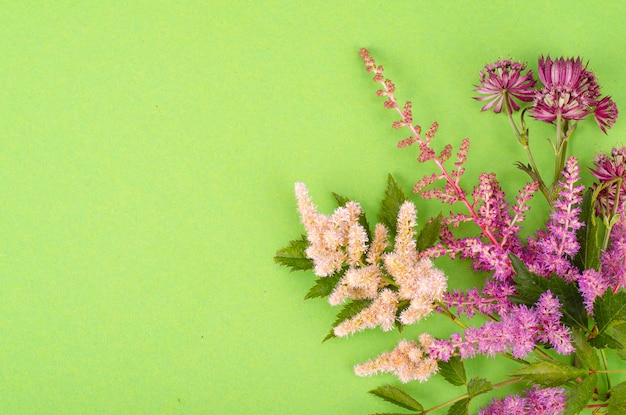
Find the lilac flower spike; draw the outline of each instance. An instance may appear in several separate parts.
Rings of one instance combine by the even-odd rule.
[[[520,108],[515,99],[525,102],[529,102],[533,100],[535,92],[533,88],[536,82],[533,77],[532,71],[522,74],[526,67],[523,63],[512,61],[508,60],[499,60],[492,64],[488,64],[480,73],[480,85],[476,87],[475,91],[486,96],[475,97],[476,100],[483,101],[488,101],[480,110],[485,111],[493,108],[495,113],[500,113],[504,103],[506,111],[511,112],[520,110]]]

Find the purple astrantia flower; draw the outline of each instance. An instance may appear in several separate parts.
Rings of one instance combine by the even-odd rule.
[[[535,95],[534,102],[533,115],[536,119],[552,123],[559,116],[564,120],[580,120],[586,117],[590,112],[590,108],[596,106],[600,88],[594,75],[584,67],[580,58],[559,58],[553,61],[549,56],[545,58],[543,56],[539,58],[538,69],[539,78],[545,87]]]
[[[615,122],[617,118],[618,114],[618,110],[616,105],[614,101],[608,96],[599,101],[595,108],[594,115],[596,121],[600,129],[606,134],[606,129],[610,128]]]
[[[485,111],[493,108],[495,113],[501,113],[503,105],[506,111],[511,112],[519,110],[519,106],[515,100],[529,102],[533,100],[535,92],[533,88],[536,83],[530,70],[524,74],[522,72],[527,68],[525,64],[505,59],[507,60],[499,60],[492,64],[488,64],[480,73],[480,85],[476,87],[475,91],[485,96],[475,97],[476,100],[488,102],[480,110]]]
[[[597,214],[603,216],[611,216],[615,208],[615,203],[619,193],[619,199],[617,209],[618,213],[623,210],[623,205],[626,200],[626,146],[619,148],[613,148],[610,157],[603,153],[597,155],[591,173],[598,179],[599,183],[603,188],[600,191],[597,198]],[[617,184],[621,178],[622,182],[621,187]],[[599,185],[594,185],[596,189]]]

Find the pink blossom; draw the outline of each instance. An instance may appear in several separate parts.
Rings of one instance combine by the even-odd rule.
[[[611,98],[607,96],[600,100],[595,108],[594,115],[596,121],[600,129],[606,134],[606,129],[611,128],[616,121],[618,115],[618,111],[617,106]]]
[[[510,113],[514,111],[518,111],[520,108],[516,101],[529,102],[533,100],[535,91],[533,89],[536,83],[530,70],[524,74],[525,64],[505,59],[507,60],[499,60],[492,64],[488,64],[480,73],[480,85],[474,90],[483,96],[473,98],[480,101],[488,101],[480,110],[485,111],[493,108],[495,113],[501,113],[503,105],[506,111]]]
[[[583,120],[590,112],[590,108],[596,105],[600,89],[593,74],[584,67],[580,58],[559,58],[553,61],[549,56],[545,58],[543,56],[539,58],[538,73],[544,88],[536,94],[534,101],[533,115],[536,119],[552,123],[558,116],[565,120]]]

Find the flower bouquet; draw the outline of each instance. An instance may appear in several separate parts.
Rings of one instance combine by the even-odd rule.
[[[568,146],[579,123],[592,116],[604,134],[615,122],[619,111],[610,96],[602,97],[596,78],[580,58],[538,58],[539,84],[523,63],[503,59],[484,67],[475,90],[485,110],[505,115],[528,160],[517,165],[530,179],[509,202],[494,173],[482,173],[471,190],[461,186],[471,141],[464,139],[455,153],[449,143],[437,151],[432,146],[438,127],[436,122],[425,132],[413,121],[412,102],[398,103],[393,85],[365,48],[359,51],[366,68],[380,88],[376,94],[384,99],[384,106],[400,116],[392,127],[410,132],[397,146],[417,148],[418,161],[435,171],[422,177],[413,188],[413,193],[450,205],[451,213],[434,216],[417,227],[417,210],[391,174],[379,214],[380,222],[372,227],[358,202],[333,194],[339,207],[330,215],[319,213],[304,183],[295,183],[297,206],[306,234],[276,253],[275,261],[294,270],[311,270],[318,278],[305,298],[327,297],[331,305],[342,307],[326,339],[348,336],[362,330],[379,327],[385,332],[417,323],[435,312],[446,317],[456,329],[448,338],[437,338],[425,332],[415,338],[400,341],[395,348],[353,368],[358,376],[393,372],[401,382],[424,382],[436,374],[461,389],[456,398],[427,409],[402,388],[385,384],[370,393],[416,414],[444,413],[454,415],[469,414],[471,401],[480,395],[492,394],[477,414],[576,414],[585,411],[600,414],[626,414],[626,382],[617,383],[615,377],[626,371],[609,365],[626,357],[626,146],[597,156],[590,170],[596,182],[586,188],[579,180],[581,168],[576,158],[568,155]],[[536,163],[529,144],[529,118],[554,125],[555,136],[550,141],[555,157],[547,175]],[[480,286],[461,290],[449,286],[446,274],[435,266],[438,257],[464,258],[460,263],[488,275]],[[502,356],[515,362],[516,367],[497,382],[478,376],[468,377],[465,362],[478,356]],[[543,227],[525,239],[519,234],[533,195],[544,199],[551,212]],[[525,386],[504,397],[497,389],[516,383]]]

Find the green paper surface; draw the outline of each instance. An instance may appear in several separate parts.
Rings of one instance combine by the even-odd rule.
[[[620,2],[540,1],[486,3],[474,1],[314,2],[201,1],[79,1],[3,2],[0,17],[0,414],[360,414],[395,411],[393,407],[366,392],[386,383],[400,385],[394,377],[357,378],[351,368],[425,330],[444,337],[452,328],[437,316],[400,334],[372,330],[321,344],[337,311],[320,299],[302,300],[315,278],[311,273],[291,273],[273,263],[274,252],[302,234],[293,198],[293,182],[306,181],[315,202],[327,213],[335,206],[330,191],[359,200],[373,221],[390,172],[407,192],[431,168],[417,164],[415,149],[397,150],[394,144],[408,134],[390,129],[395,115],[384,109],[357,53],[366,46],[396,84],[398,98],[413,100],[415,121],[426,128],[435,120],[440,123],[438,142],[458,145],[465,136],[472,139],[466,185],[483,170],[496,171],[511,198],[527,179],[512,163],[525,158],[503,117],[481,112],[472,91],[482,65],[501,56],[527,61],[534,72],[539,54],[580,56],[589,61],[605,92],[626,109],[624,5]],[[624,139],[626,124],[621,118],[605,137],[591,120],[580,125],[571,148],[585,162]],[[404,387],[426,408],[461,394],[438,376],[427,384],[412,383]],[[539,164],[549,168],[548,126],[532,122],[531,142]],[[469,377],[500,373],[492,382],[503,382],[505,362],[486,359],[467,364]],[[439,214],[441,205],[418,201],[420,220]],[[547,214],[536,196],[537,209],[528,222],[538,227]],[[470,286],[483,278],[464,272],[456,286]],[[441,263],[446,270],[465,265]]]

